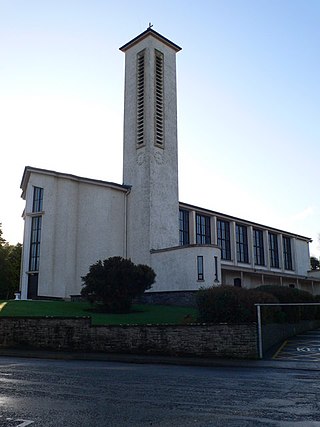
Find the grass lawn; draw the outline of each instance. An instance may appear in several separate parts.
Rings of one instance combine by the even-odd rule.
[[[131,313],[121,314],[114,314],[96,313],[89,310],[93,307],[89,303],[83,302],[49,301],[17,301],[11,300],[9,301],[0,301],[0,317],[8,316],[13,317],[25,316],[30,317],[37,317],[50,316],[59,317],[90,316],[94,325],[144,324],[163,324],[167,323],[174,324],[181,324],[186,323],[185,317],[188,316],[188,321],[196,321],[197,317],[197,311],[195,308],[152,305],[134,305]]]

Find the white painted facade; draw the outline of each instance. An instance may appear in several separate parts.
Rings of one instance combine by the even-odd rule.
[[[27,167],[22,180],[23,196],[26,200],[26,207],[24,213],[25,222],[21,284],[21,295],[24,300],[28,295],[28,280],[30,275],[38,273],[38,295],[68,298],[73,294],[79,294],[81,287],[81,277],[88,272],[88,267],[102,257],[107,258],[113,256],[125,256],[126,239],[125,234],[125,218],[124,214],[127,202],[127,195],[130,190],[120,185],[35,168]],[[32,217],[42,217],[39,270],[31,271],[29,267]],[[43,210],[39,212],[33,212],[32,206],[34,187],[43,189]]]
[[[114,256],[130,257],[134,262],[150,265],[158,275],[151,291],[194,291],[203,286],[226,284],[252,287],[265,283],[296,286],[318,293],[320,284],[320,278],[308,276],[310,239],[179,202],[178,193],[177,103],[176,96],[176,54],[181,48],[150,28],[121,48],[125,55],[124,149],[123,160],[123,184],[110,183],[32,167],[25,168],[21,186],[26,205],[23,216],[25,221],[21,279],[21,298],[52,297],[68,298],[80,294],[83,276],[88,272],[89,266],[98,260]],[[230,236],[230,250],[226,259],[218,230],[219,221],[227,222]],[[260,229],[263,236],[263,262],[255,263],[255,229]],[[279,264],[276,268],[270,264],[269,233],[276,236]],[[290,247],[291,264],[289,269],[284,268],[289,259],[284,260],[284,238]],[[238,261],[240,245],[245,254],[245,262]],[[239,245],[240,231],[244,241]]]

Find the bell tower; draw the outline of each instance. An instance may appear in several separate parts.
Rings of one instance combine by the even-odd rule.
[[[124,135],[123,174],[123,183],[132,186],[131,192],[128,198],[127,217],[127,256],[135,262],[150,264],[150,250],[167,248],[179,245],[179,219],[178,181],[177,126],[176,62],[176,54],[181,48],[155,31],[150,27],[119,49],[125,53]]]

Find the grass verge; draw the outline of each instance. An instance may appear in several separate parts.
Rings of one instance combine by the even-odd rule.
[[[132,312],[123,314],[96,313],[91,311],[92,307],[89,303],[85,302],[49,301],[0,301],[0,317],[39,317],[48,316],[59,317],[90,316],[92,319],[92,324],[97,325],[142,324],[182,324],[196,321],[198,312],[195,308],[152,305],[134,305]]]

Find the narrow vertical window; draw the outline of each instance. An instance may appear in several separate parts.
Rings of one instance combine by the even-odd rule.
[[[145,106],[144,108],[145,102],[145,55],[144,51],[140,51],[137,56],[137,116],[136,120],[137,132],[137,145],[139,146],[144,143],[144,114]]]
[[[248,250],[247,227],[242,225],[236,224],[236,238],[237,256],[237,260],[238,262],[247,263],[249,262],[248,251]]]
[[[283,237],[283,250],[284,264],[284,268],[287,270],[293,270],[292,257],[291,243],[291,239],[288,237]]]
[[[41,212],[43,209],[43,188],[38,187],[34,187],[33,199],[33,203],[32,212]]]
[[[181,209],[179,212],[179,237],[180,245],[188,245],[190,241],[189,240],[189,212]]]
[[[203,256],[197,256],[197,272],[198,280],[202,281],[203,279],[204,281],[204,269]]]
[[[278,243],[278,239],[277,235],[273,233],[269,233],[269,244],[270,262],[270,266],[273,268],[279,268],[279,258]]]
[[[218,257],[216,256],[214,256],[214,260],[215,274],[215,282],[219,282],[218,267]]]
[[[31,222],[31,235],[30,244],[29,267],[29,271],[39,271],[40,249],[41,232],[42,222],[42,216],[33,216]],[[33,195],[32,212],[34,213],[43,212],[43,188],[38,187],[34,187]]]
[[[41,230],[42,220],[42,216],[32,217],[31,232],[30,252],[29,265],[29,271],[39,271],[40,249]]]
[[[164,143],[164,86],[163,77],[164,73],[163,66],[163,54],[155,49],[155,144],[162,146]]]
[[[264,254],[264,252],[263,231],[258,229],[254,229],[253,231],[254,245],[254,261],[256,265],[260,265],[261,266],[265,265]]]
[[[225,260],[231,260],[231,255],[230,234],[230,226],[229,222],[217,219],[217,243],[221,250],[221,258]]]
[[[205,215],[196,214],[196,243],[199,244],[211,244],[211,240],[210,221],[210,217],[204,216]]]

